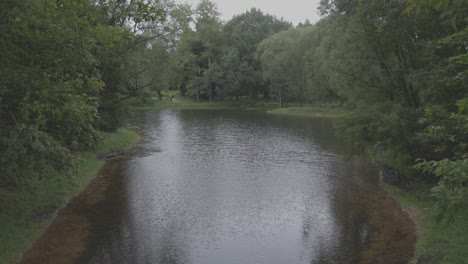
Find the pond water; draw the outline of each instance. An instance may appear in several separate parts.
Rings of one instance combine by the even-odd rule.
[[[349,147],[334,136],[332,122],[327,119],[278,116],[252,111],[228,110],[163,110],[139,112],[128,122],[128,126],[142,134],[142,141],[121,161],[111,186],[106,190],[105,199],[87,209],[86,215],[92,231],[86,241],[86,249],[76,263],[148,263],[233,264],[358,263],[407,263],[413,252],[414,234],[411,222],[396,204],[381,190],[378,170],[362,157],[352,154]]]

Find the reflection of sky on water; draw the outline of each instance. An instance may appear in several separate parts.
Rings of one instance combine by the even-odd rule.
[[[109,236],[102,239],[93,259],[92,263],[232,263],[354,263],[359,252],[362,239],[361,228],[367,224],[365,207],[359,207],[362,197],[350,191],[375,184],[362,175],[375,173],[369,166],[358,159],[337,155],[341,147],[331,144],[334,140],[329,122],[321,120],[290,119],[251,112],[228,111],[221,113],[202,111],[184,111],[168,110],[142,113],[130,123],[135,126],[140,126],[144,134],[145,142],[141,148],[158,149],[148,155],[136,156],[128,161],[123,172],[126,183],[122,191],[125,195],[126,204],[122,219]]]

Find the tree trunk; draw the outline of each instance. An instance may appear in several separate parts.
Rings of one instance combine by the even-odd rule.
[[[210,82],[208,87],[209,91],[209,101],[211,104],[212,100],[212,83]]]
[[[283,107],[282,106],[282,90],[280,86],[278,94],[279,104],[279,108]]]
[[[210,104],[212,101],[212,83],[210,79],[209,81],[208,87],[209,99]],[[211,68],[211,54],[208,58],[208,66],[210,70]],[[210,78],[211,80],[211,77]]]

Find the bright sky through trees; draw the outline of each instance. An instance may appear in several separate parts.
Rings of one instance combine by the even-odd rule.
[[[253,7],[259,8],[264,12],[278,17],[279,18],[283,17],[285,20],[293,22],[296,26],[299,22],[303,22],[307,19],[312,22],[317,22],[320,18],[317,10],[320,0],[290,0],[286,1],[268,0],[238,0],[234,1],[230,0],[214,0],[217,4],[220,12],[222,13],[221,18],[226,21],[230,20],[235,15],[243,13]],[[194,6],[200,1],[198,0],[175,0],[179,3],[188,3]]]

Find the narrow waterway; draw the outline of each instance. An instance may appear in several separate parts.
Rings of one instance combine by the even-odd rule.
[[[269,115],[261,112],[230,110],[164,110],[140,112],[128,122],[128,126],[142,133],[143,140],[121,160],[112,162],[111,175],[104,179],[105,185],[97,199],[91,196],[97,191],[90,191],[69,213],[76,218],[64,224],[68,233],[58,230],[42,243],[46,245],[52,240],[57,241],[57,246],[40,249],[41,242],[26,255],[24,264],[40,259],[54,264],[54,250],[61,252],[62,260],[68,260],[60,246],[61,237],[74,237],[73,226],[81,221],[86,223],[73,245],[80,249],[69,255],[70,263],[118,263],[263,264],[328,263],[340,264],[367,263],[407,263],[413,252],[414,236],[413,226],[408,218],[380,188],[378,170],[360,156],[351,155],[350,148],[335,138],[330,120]]]

